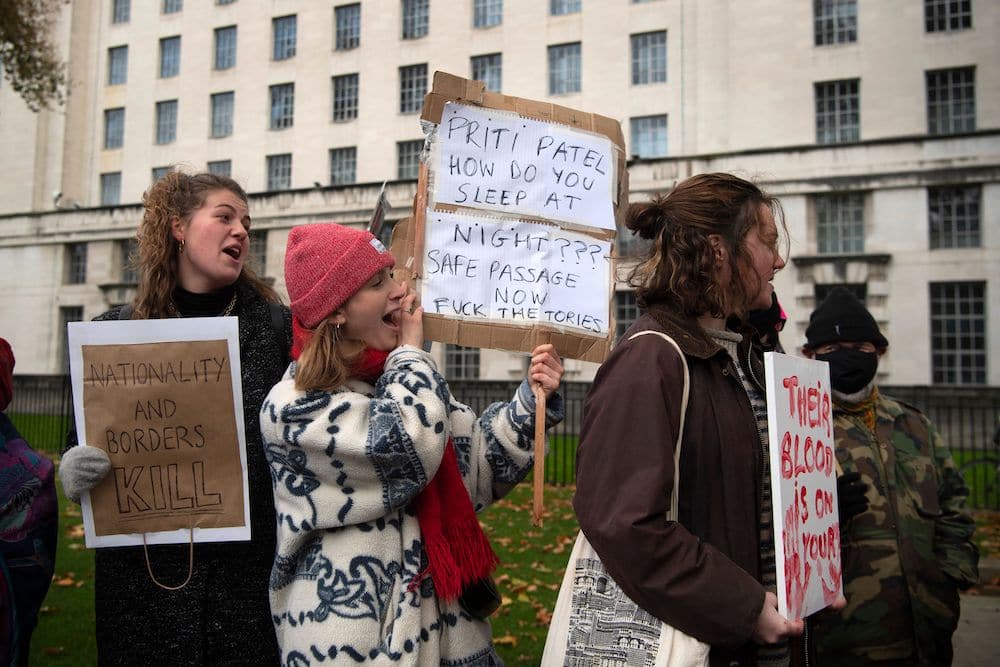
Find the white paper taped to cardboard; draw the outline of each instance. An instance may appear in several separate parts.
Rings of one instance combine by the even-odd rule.
[[[436,204],[449,204],[553,220],[602,229],[614,229],[614,195],[616,184],[613,144],[608,137],[562,125],[525,118],[511,112],[447,102],[437,131],[434,200]]]
[[[588,335],[607,335],[609,324],[611,243],[550,225],[514,219],[502,219],[427,210],[421,303],[426,313],[470,320],[496,321],[527,326],[541,324],[585,331]]]

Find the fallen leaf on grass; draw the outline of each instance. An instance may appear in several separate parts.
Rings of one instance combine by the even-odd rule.
[[[54,585],[62,587],[67,587],[76,586],[77,580],[74,578],[76,573],[70,572],[63,575],[54,575],[53,582]]]
[[[509,646],[516,647],[518,643],[518,639],[512,635],[508,634],[500,637],[495,637],[493,640],[494,645]]]
[[[39,614],[52,614],[60,612],[60,608],[56,606],[43,605],[39,610]]]
[[[67,548],[71,550],[81,550],[85,548],[85,545],[81,543],[77,542],[74,542],[67,545]]]
[[[66,533],[67,537],[72,538],[77,538],[77,539],[85,537],[85,530],[83,524],[73,524],[66,529]]]
[[[552,613],[544,608],[540,608],[537,612],[535,616],[536,620],[542,625],[547,626],[551,623],[552,617]]]
[[[65,651],[64,647],[45,647],[43,650],[44,653],[49,656],[54,656],[61,655]]]

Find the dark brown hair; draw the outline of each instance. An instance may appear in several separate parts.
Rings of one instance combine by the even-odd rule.
[[[172,171],[157,181],[143,195],[144,212],[142,221],[137,231],[138,255],[130,259],[130,263],[139,271],[139,284],[132,319],[160,318],[169,316],[167,307],[178,280],[177,259],[178,245],[172,234],[172,221],[177,218],[189,223],[193,214],[204,205],[205,200],[210,193],[220,190],[229,190],[245,204],[249,203],[247,195],[241,186],[231,178],[209,173],[188,174],[178,171]],[[244,265],[236,283],[248,285],[270,303],[280,302],[276,292],[253,272],[252,268]]]
[[[760,289],[759,279],[751,269],[752,259],[746,247],[747,234],[758,229],[761,205],[766,206],[774,214],[777,225],[787,233],[780,203],[751,182],[727,173],[708,173],[694,176],[680,183],[669,193],[655,196],[650,202],[631,204],[624,225],[642,238],[652,240],[648,255],[629,273],[628,282],[635,290],[638,304],[642,307],[665,303],[689,317],[711,316],[724,317],[735,314],[745,317],[750,301]],[[719,235],[729,252],[731,280],[728,285],[719,284],[715,268],[715,255],[710,235]]]

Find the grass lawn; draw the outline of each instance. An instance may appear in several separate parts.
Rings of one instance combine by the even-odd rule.
[[[502,608],[493,616],[494,637],[500,654],[509,665],[537,665],[540,661],[549,620],[577,528],[571,505],[572,487],[546,487],[544,526],[537,528],[531,526],[532,495],[529,478],[509,495],[479,516],[502,562],[495,575],[504,599]],[[55,574],[33,637],[30,655],[31,666],[75,666],[96,664],[96,643],[94,633],[94,552],[84,547],[82,518],[78,506],[65,499],[59,483],[60,530]]]
[[[40,613],[38,625],[33,635],[30,653],[30,665],[75,666],[96,664],[96,642],[94,634],[94,552],[85,548],[82,518],[79,506],[67,500],[62,493],[61,483],[56,485],[59,496],[60,523],[55,572],[52,584]]]

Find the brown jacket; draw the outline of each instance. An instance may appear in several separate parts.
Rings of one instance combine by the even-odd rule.
[[[752,663],[754,652],[750,638],[763,605],[765,592],[759,581],[759,525],[762,454],[753,410],[727,353],[703,335],[694,320],[680,320],[661,310],[652,310],[636,321],[599,370],[586,400],[577,464],[577,487],[574,504],[582,530],[619,586],[641,607],[667,623],[713,646],[711,664]],[[679,422],[684,362],[663,338],[649,335],[627,340],[631,334],[648,328],[669,334],[684,351],[690,373],[690,393],[680,460],[679,523],[665,522],[674,477],[673,454]],[[745,345],[739,356],[750,359]]]

